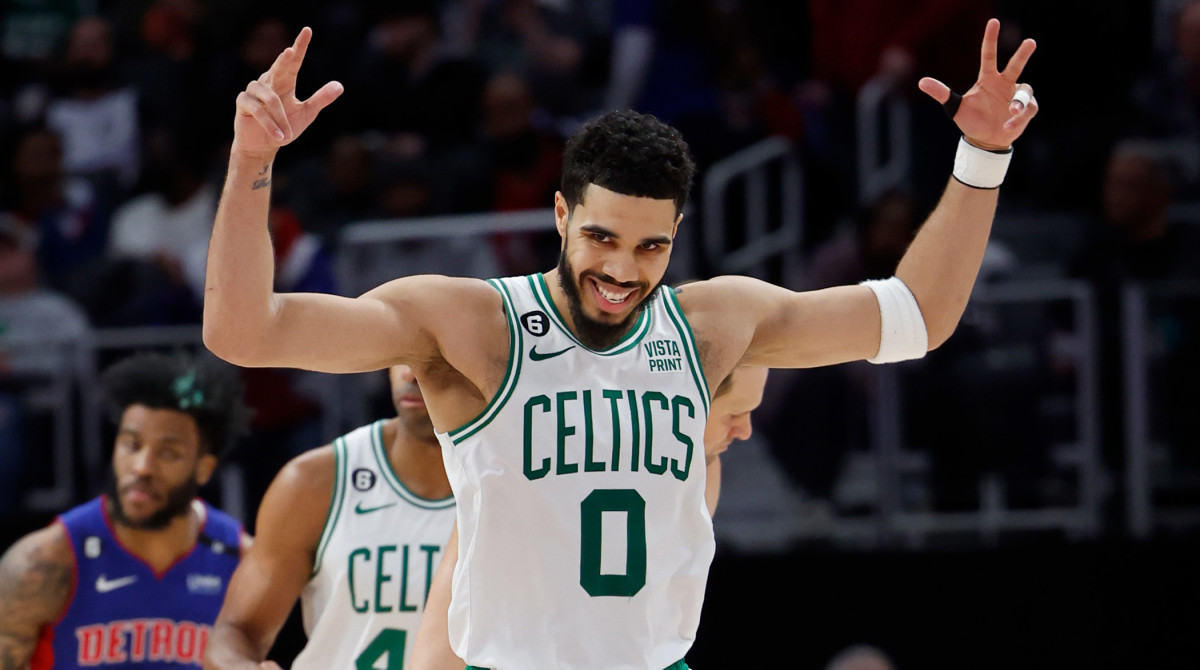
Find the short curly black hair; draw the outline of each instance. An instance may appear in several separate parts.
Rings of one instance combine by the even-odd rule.
[[[624,195],[674,200],[677,215],[681,213],[691,188],[696,167],[686,142],[679,131],[651,115],[626,110],[606,113],[587,123],[569,138],[564,151],[561,189],[569,210],[581,202],[585,189],[590,183]]]
[[[201,437],[201,447],[219,458],[224,457],[234,445],[237,439],[248,430],[251,411],[244,403],[244,389],[238,369],[213,357],[180,353],[170,354],[148,351],[134,354],[108,367],[102,375],[101,384],[104,405],[110,419],[118,425],[128,406],[138,404],[155,409],[168,409],[188,414],[195,422]]]

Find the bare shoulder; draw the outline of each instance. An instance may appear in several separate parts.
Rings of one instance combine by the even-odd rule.
[[[726,275],[689,283],[675,288],[678,301],[696,337],[702,363],[710,388],[715,388],[742,358],[753,340],[756,325],[761,319],[772,299],[778,299],[782,293],[789,293],[786,289],[753,278],[733,275]]]
[[[65,529],[59,522],[25,536],[8,549],[0,560],[0,602],[5,604],[0,610],[0,639],[20,634],[14,628],[40,625],[54,621],[63,611],[71,595],[74,585],[75,557]]]
[[[291,459],[279,472],[271,483],[260,505],[256,525],[255,546],[295,546],[315,548],[323,530],[335,486],[336,464],[332,445],[326,445],[305,452]]]

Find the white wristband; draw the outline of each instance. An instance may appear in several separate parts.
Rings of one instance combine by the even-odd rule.
[[[954,164],[953,175],[956,180],[970,187],[981,189],[997,189],[1003,181],[1012,156],[1012,148],[1000,152],[983,149],[970,144],[965,138],[960,138]]]

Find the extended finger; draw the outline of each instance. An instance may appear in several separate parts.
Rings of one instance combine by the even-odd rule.
[[[986,24],[984,36],[981,48],[981,57],[980,70],[981,74],[990,74],[998,71],[997,62],[997,46],[1000,27],[1000,23],[998,19],[992,18]]]
[[[330,104],[340,96],[344,91],[343,85],[336,81],[330,81],[323,86],[306,100],[302,103],[305,108],[307,114],[315,115]]]
[[[238,94],[237,105],[239,113],[251,116],[258,122],[260,126],[277,140],[282,141],[284,137],[283,131],[273,119],[261,101],[248,93],[244,91]]]
[[[1010,59],[1002,75],[1007,80],[1014,83],[1019,79],[1022,72],[1036,48],[1036,42],[1030,38],[1023,40],[1014,54]]]
[[[290,56],[285,63],[285,68],[283,72],[289,82],[294,85],[298,76],[298,73],[306,54],[312,35],[312,29],[306,26],[298,34],[293,44],[287,51],[291,52]]]
[[[248,85],[246,91],[250,95],[260,101],[275,122],[277,126],[284,134],[284,139],[291,139],[292,131],[286,110],[280,97],[271,87],[256,79]]]

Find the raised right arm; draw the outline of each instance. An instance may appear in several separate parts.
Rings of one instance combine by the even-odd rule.
[[[267,226],[273,165],[278,150],[298,137],[343,90],[338,82],[329,82],[304,102],[295,96],[296,79],[312,33],[305,27],[292,46],[282,52],[270,69],[238,95],[229,168],[211,236],[206,269],[203,326],[205,345],[221,358],[244,367],[292,367],[328,372],[359,372],[379,369],[398,363],[418,363],[437,359],[447,337],[480,330],[471,317],[500,310],[500,296],[482,281],[429,276],[405,278],[391,282],[355,299],[323,294],[275,293],[272,243]]]
[[[295,458],[280,471],[264,496],[257,515],[255,540],[235,570],[205,652],[204,665],[205,670],[251,670],[276,667],[271,661],[262,665],[278,634],[312,574],[317,546],[324,527],[334,486],[335,466],[332,448],[328,446],[307,452]]]
[[[72,593],[74,578],[74,558],[64,527],[56,524],[24,537],[11,547],[0,560],[0,670],[22,670],[26,668],[36,647],[43,627],[55,623],[65,610]]]

